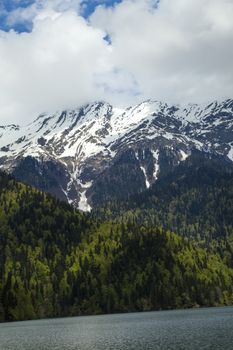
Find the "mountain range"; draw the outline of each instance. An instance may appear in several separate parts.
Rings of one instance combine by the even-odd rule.
[[[98,102],[73,110],[41,115],[32,123],[23,127],[12,125],[0,127],[0,167],[0,203],[0,321],[7,321],[66,316],[209,306],[232,305],[233,301],[233,109],[233,100],[226,100],[205,105],[170,106],[162,102],[148,101],[126,109],[117,109],[106,103]]]
[[[233,100],[229,99],[224,101],[217,101],[207,104],[170,105],[166,103],[148,100],[132,107],[124,108],[116,108],[105,102],[96,102],[76,109],[66,110],[48,114],[42,114],[30,124],[25,126],[11,125],[0,127],[0,169],[14,175],[15,178],[39,189],[50,193],[84,211],[89,211],[111,200],[126,200],[149,189],[160,179],[166,176],[188,158],[197,151],[204,153],[209,157],[218,156],[230,164],[233,160]]]

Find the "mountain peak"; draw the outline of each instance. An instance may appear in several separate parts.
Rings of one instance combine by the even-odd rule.
[[[170,105],[164,102],[153,100],[148,100],[127,108],[117,108],[103,101],[96,101],[78,108],[39,115],[35,121],[24,127],[13,126],[0,127],[0,167],[4,170],[17,173],[21,180],[29,176],[21,169],[35,168],[31,180],[31,184],[43,189],[43,182],[41,177],[52,176],[51,184],[55,183],[56,195],[79,207],[84,210],[89,210],[94,198],[93,189],[100,180],[104,173],[120,162],[124,162],[126,169],[130,163],[133,169],[129,170],[137,173],[138,189],[148,188],[158,179],[158,174],[186,159],[193,149],[201,150],[218,154],[233,160],[233,101],[229,99],[221,102],[214,102],[204,105],[191,104],[183,105]],[[37,164],[26,161],[27,157],[37,160]],[[35,171],[41,180],[34,180]],[[52,185],[46,185],[50,191]],[[124,174],[125,178],[130,174]],[[130,148],[131,152],[127,153]],[[111,174],[110,178],[115,175]],[[20,168],[20,172],[16,171]]]

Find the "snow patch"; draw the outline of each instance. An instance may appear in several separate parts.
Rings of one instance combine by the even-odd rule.
[[[139,153],[137,152],[135,152],[135,156],[138,161],[139,161]]]
[[[233,146],[231,146],[231,148],[229,152],[228,153],[228,158],[233,161]]]
[[[81,211],[88,212],[90,212],[92,208],[91,207],[88,203],[86,195],[86,190],[85,190],[80,193],[80,198],[79,202],[78,207]]]
[[[82,188],[80,192],[80,198],[78,206],[79,209],[85,212],[90,212],[92,208],[91,207],[88,202],[87,196],[86,195],[87,189],[89,189],[92,185],[93,182],[91,181],[84,184],[82,184]]]
[[[182,150],[180,150],[181,157],[181,161],[185,161],[188,157],[190,155],[186,153]]]
[[[140,166],[140,168],[143,172],[145,177],[145,183],[147,188],[151,187],[150,186],[150,183],[149,183],[145,168],[142,166]]]
[[[159,167],[159,150],[153,151],[155,150],[151,150],[151,152],[155,161],[154,163],[154,167],[153,176],[156,181],[158,179]]]

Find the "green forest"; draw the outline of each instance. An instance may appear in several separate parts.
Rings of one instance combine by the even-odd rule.
[[[174,212],[170,208],[166,215],[162,213],[163,202],[156,213],[153,203],[157,200],[156,193],[148,194],[142,207],[134,199],[134,205],[130,208],[121,204],[116,210],[116,203],[107,203],[104,209],[99,209],[99,214],[83,214],[66,204],[55,199],[49,195],[17,182],[6,174],[0,173],[0,321],[9,321],[53,317],[108,313],[226,305],[233,305],[233,243],[232,228],[229,216],[232,210],[229,191],[231,179],[226,178],[218,199],[222,197],[220,219],[213,220],[213,227],[211,232],[211,216],[205,229],[201,222],[200,215],[193,215],[194,221],[198,219],[200,223],[198,228],[195,222],[190,224],[186,216],[178,234],[172,231]],[[224,213],[226,223],[223,234],[214,234]],[[184,205],[187,206],[188,197],[196,200],[198,192],[184,192]],[[208,203],[216,193],[209,191]],[[163,224],[164,218],[168,219],[168,225]],[[174,197],[181,200],[180,194]],[[188,226],[187,234],[183,233]]]
[[[94,215],[105,220],[119,221],[130,216],[140,225],[157,226],[171,230],[183,236],[192,237],[197,240],[203,240],[208,244],[214,239],[231,236],[233,233],[233,167],[232,163],[216,156],[211,159],[207,157],[200,152],[196,152],[172,171],[159,178],[153,186],[148,190],[136,195],[132,196],[127,200],[123,201],[116,200],[107,202],[103,206],[96,209]]]

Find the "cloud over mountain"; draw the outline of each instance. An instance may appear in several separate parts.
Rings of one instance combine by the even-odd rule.
[[[37,1],[27,7],[14,9],[8,16],[8,23],[31,23],[31,31],[24,33],[0,31],[0,118],[1,124],[8,122],[23,123],[30,120],[39,112],[75,106],[94,100],[107,100],[115,104],[130,104],[146,98],[151,98],[176,102],[197,102],[233,96],[233,71],[232,67],[233,57],[233,25],[232,21],[233,5],[232,0],[195,0],[163,0],[159,1],[145,0],[125,0],[111,8],[100,4],[89,18],[82,17],[83,3],[71,0],[63,1],[56,0],[52,1]]]

